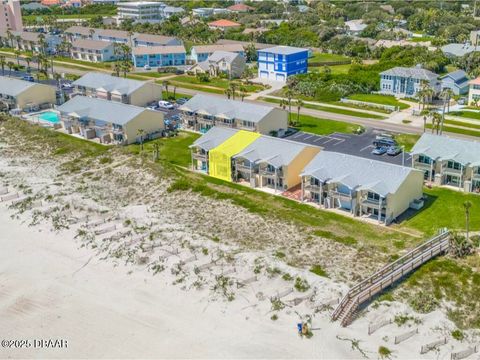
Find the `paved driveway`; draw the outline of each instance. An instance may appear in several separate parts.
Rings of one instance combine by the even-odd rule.
[[[375,155],[371,153],[374,148],[373,141],[377,135],[385,131],[373,129],[369,129],[364,133],[359,135],[339,133],[335,133],[328,135],[316,135],[303,132],[298,132],[287,137],[287,139],[294,141],[322,147],[328,151],[332,151],[361,157],[390,163],[400,165],[402,165],[403,161],[405,166],[411,166],[411,156],[407,151],[404,155],[401,153],[395,156],[381,155]]]

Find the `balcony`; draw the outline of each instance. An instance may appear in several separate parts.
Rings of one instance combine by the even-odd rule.
[[[449,174],[459,176],[463,174],[463,169],[457,169],[451,168],[444,166],[446,167],[442,167],[442,173],[445,174]]]
[[[237,163],[236,162],[235,167],[238,172],[250,173],[251,170],[253,174],[254,170],[255,172],[255,167],[254,169],[253,165],[251,169],[249,165],[246,165],[242,163]]]
[[[414,161],[414,168],[419,169],[430,170],[430,169],[432,166],[432,165],[427,163],[416,161]],[[433,165],[434,168],[436,166],[434,165]]]
[[[353,197],[350,193],[346,193],[340,192],[333,190],[332,190],[328,192],[328,196],[336,198],[350,201]]]
[[[363,198],[360,203],[362,206],[366,206],[370,208],[378,209],[380,208],[380,204],[379,200],[368,198]],[[382,199],[381,208],[384,209],[386,208],[386,203],[384,199]]]
[[[262,176],[271,177],[275,177],[275,175],[278,177],[283,177],[283,170],[279,169],[275,172],[275,170],[270,170],[266,168],[264,168],[259,170],[259,174]]]
[[[304,189],[309,191],[318,193],[322,192],[322,186],[319,185],[307,184],[304,187]]]
[[[208,155],[206,153],[194,152],[192,155],[193,159],[201,161],[207,161],[208,159]]]

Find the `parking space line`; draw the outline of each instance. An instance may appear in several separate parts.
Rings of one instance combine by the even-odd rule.
[[[342,137],[344,137],[348,139],[349,138],[351,138],[351,135],[338,133],[334,133],[331,135]]]
[[[367,146],[363,147],[365,148],[360,149],[360,152],[362,152],[369,148],[375,147],[373,145],[369,145]]]
[[[335,146],[336,146],[344,142],[346,139],[343,139],[338,141],[334,144],[332,145]]]
[[[321,145],[323,145],[335,140],[334,138],[328,138],[330,139],[326,141]]]
[[[297,138],[305,134],[302,133],[297,133],[296,136],[295,134],[293,138]]]
[[[315,135],[310,135],[306,137],[302,140],[307,140],[313,137]]]

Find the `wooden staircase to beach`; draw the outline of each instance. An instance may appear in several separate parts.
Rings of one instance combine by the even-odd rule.
[[[352,322],[360,306],[370,300],[376,295],[406,275],[436,256],[443,253],[449,249],[450,245],[450,233],[445,228],[441,233],[417,247],[395,261],[385,266],[366,279],[351,288],[343,298],[331,316],[332,320],[339,320],[342,326],[347,326]]]

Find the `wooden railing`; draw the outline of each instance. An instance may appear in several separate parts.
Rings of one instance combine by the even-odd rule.
[[[352,316],[359,306],[364,303],[401,278],[434,257],[448,250],[450,246],[450,234],[447,230],[443,230],[440,234],[417,247],[395,261],[385,266],[371,276],[356,285],[349,290],[332,314],[332,320],[340,319],[343,326],[348,325],[352,319]]]

